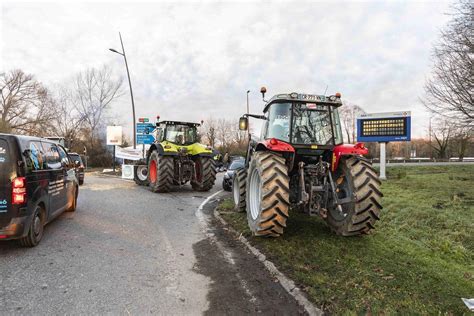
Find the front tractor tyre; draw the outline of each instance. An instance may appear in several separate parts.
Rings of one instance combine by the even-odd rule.
[[[247,173],[247,169],[243,168],[238,169],[234,172],[232,184],[232,190],[234,205],[234,210],[237,212],[244,212],[246,208],[246,202],[245,204],[246,194],[246,187]]]
[[[195,179],[191,183],[193,190],[198,191],[205,192],[203,191],[208,191],[214,186],[216,178],[216,167],[214,161],[211,157],[199,157],[194,161],[195,167]]]
[[[168,192],[172,189],[174,174],[174,164],[173,157],[160,155],[157,151],[153,151],[149,157],[148,170],[148,178],[149,186],[152,192]]]
[[[383,195],[380,189],[381,183],[377,175],[370,162],[362,157],[355,156],[342,159],[334,175],[334,179],[339,200],[348,199],[353,199],[348,203],[342,204],[342,214],[335,206],[328,209],[326,221],[329,226],[336,234],[344,236],[350,236],[368,234],[370,230],[374,229],[374,224],[379,218],[382,207],[381,203],[381,199]]]
[[[288,170],[283,157],[271,152],[256,152],[253,156],[249,167],[246,186],[246,195],[247,217],[250,230],[257,236],[277,237],[283,234],[289,212],[289,183]]]
[[[135,173],[134,180],[136,184],[142,186],[146,186],[149,184],[148,175],[148,166],[144,165],[137,165],[135,169]]]

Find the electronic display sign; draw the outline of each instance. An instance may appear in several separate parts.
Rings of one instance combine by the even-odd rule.
[[[407,111],[402,111],[400,112],[376,113],[368,114],[364,114],[357,118],[357,141],[362,142],[380,142],[403,141],[411,141],[411,112]]]

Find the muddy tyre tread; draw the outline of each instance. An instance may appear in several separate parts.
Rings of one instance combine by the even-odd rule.
[[[194,181],[191,183],[193,190],[203,192],[211,190],[215,183],[217,173],[216,168],[214,161],[211,157],[198,157],[197,160],[199,160],[202,167],[202,181],[200,182]]]
[[[233,186],[236,185],[239,187],[239,199],[240,200],[236,201],[234,196],[234,210],[237,212],[245,212],[246,210],[246,188],[247,174],[247,170],[246,168],[242,168],[235,171],[233,182]],[[232,188],[232,193],[234,189],[235,188]]]
[[[356,156],[341,160],[347,169],[352,180],[355,199],[354,206],[354,210],[348,214],[348,218],[343,225],[336,226],[331,225],[331,221],[328,221],[332,230],[338,235],[349,236],[367,234],[375,228],[376,221],[380,219],[380,213],[382,209],[381,200],[383,196],[380,187],[382,183],[379,179],[377,174],[368,160],[362,157]]]
[[[150,179],[150,177],[148,174],[149,185],[152,192],[159,193],[163,193],[171,191],[173,185],[174,173],[174,164],[173,157],[164,156],[160,155],[156,150],[150,155],[150,163],[153,159],[156,161],[157,171],[157,177],[156,182],[153,183]],[[148,169],[150,172],[150,164],[149,162]]]
[[[286,223],[289,216],[289,178],[286,164],[284,158],[272,152],[256,152],[251,162],[251,167],[249,170],[249,176],[254,168],[259,168],[261,172],[262,196],[260,207],[261,212],[255,221],[252,219],[250,209],[247,209],[247,213],[250,227],[255,236],[278,237],[282,235],[286,227]],[[249,183],[247,183],[246,189],[249,193]],[[245,204],[249,205],[248,197]]]

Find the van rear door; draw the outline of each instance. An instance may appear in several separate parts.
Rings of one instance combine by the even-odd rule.
[[[4,227],[9,224],[12,216],[9,212],[11,208],[12,186],[11,179],[15,172],[15,163],[11,148],[9,147],[9,143],[7,138],[0,137],[0,228]]]

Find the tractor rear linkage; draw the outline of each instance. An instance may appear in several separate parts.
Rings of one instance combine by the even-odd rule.
[[[337,196],[337,190],[330,171],[330,164],[322,160],[321,155],[317,164],[307,165],[302,161],[298,163],[299,181],[298,191],[299,195],[297,205],[304,206],[309,215],[319,215],[323,218],[327,218],[327,208],[329,189],[331,190],[333,200],[330,202],[334,204],[340,215],[345,216],[341,205],[352,202],[354,201],[354,197],[348,197],[340,200]],[[315,179],[316,184],[310,180],[308,188],[306,185],[305,173],[309,179]],[[326,201],[324,207],[322,207],[320,201]],[[309,193],[306,190],[308,189]]]

